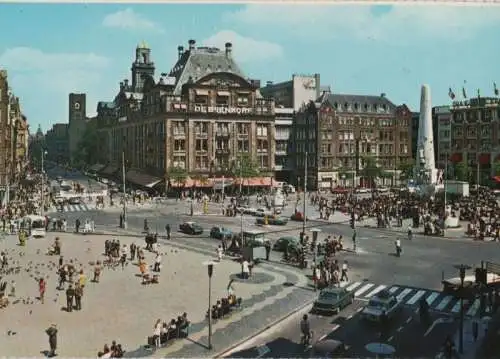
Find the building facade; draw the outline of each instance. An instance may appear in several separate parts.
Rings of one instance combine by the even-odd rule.
[[[15,185],[25,171],[28,160],[28,145],[29,129],[26,117],[22,113],[20,99],[13,94],[9,86],[7,70],[0,70],[0,190],[3,203],[8,199],[8,193],[7,188]]]
[[[405,105],[396,106],[383,94],[379,96],[344,95],[324,93],[319,99],[304,106],[297,114],[294,129],[296,180],[298,186],[304,187],[306,160],[307,153],[307,187],[311,189],[325,189],[337,186],[367,186],[367,179],[355,175],[356,169],[362,170],[369,157],[373,158],[378,167],[390,176],[386,179],[381,179],[381,184],[397,184],[399,176],[398,166],[411,160],[411,140],[412,136],[411,113]]]
[[[275,131],[276,135],[275,140],[275,163],[274,172],[276,180],[288,182],[292,176],[293,168],[293,162],[290,157],[292,145],[291,143],[292,137],[293,124],[295,112],[292,108],[275,108],[276,119],[275,120]]]
[[[192,176],[207,176],[225,172],[235,166],[240,158],[247,158],[252,161],[262,174],[271,174],[275,165],[275,116],[274,101],[262,97],[258,90],[259,82],[246,78],[232,57],[232,44],[226,43],[224,50],[211,47],[196,47],[195,40],[190,40],[187,48],[178,46],[178,60],[169,73],[162,73],[157,79],[149,47],[143,43],[136,48],[136,55],[131,68],[132,82],[124,79],[120,84],[120,90],[112,103],[100,102],[97,109],[97,127],[101,135],[107,168],[103,169],[104,174],[116,172],[125,159],[128,181],[147,187],[157,181],[169,179],[169,171],[174,168],[182,168]]]
[[[490,176],[495,174],[496,168],[500,160],[500,126],[499,122],[500,116],[500,100],[497,98],[484,98],[480,97],[462,101],[454,101],[451,107],[451,138],[450,159],[453,164],[464,162],[472,169],[469,181],[476,184],[478,176],[481,184],[487,183]]]
[[[68,151],[70,163],[75,164],[76,152],[78,150],[78,146],[85,132],[87,120],[86,109],[86,94],[82,93],[69,93],[68,110]]]
[[[55,123],[52,127],[45,135],[45,140],[47,151],[47,157],[53,161],[60,164],[64,164],[69,163],[70,159],[69,152],[69,124],[65,123]]]
[[[438,106],[433,108],[432,112],[433,120],[433,125],[435,153],[435,159],[436,167],[443,170],[446,166],[446,162],[449,161],[451,145],[451,115],[450,106]]]

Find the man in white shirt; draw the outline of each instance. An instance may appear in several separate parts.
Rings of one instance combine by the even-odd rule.
[[[242,273],[243,279],[248,279],[249,277],[249,262],[245,259],[242,263]]]
[[[345,262],[342,264],[341,274],[341,278],[340,281],[344,281],[344,279],[347,283],[349,281],[348,278],[347,271],[348,273],[348,266],[347,261],[343,261]]]
[[[156,256],[155,260],[154,267],[153,271],[158,272],[160,272],[161,266],[161,264],[162,258],[160,253],[159,252]]]

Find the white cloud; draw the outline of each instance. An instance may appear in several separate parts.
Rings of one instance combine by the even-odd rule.
[[[269,26],[288,29],[291,35],[296,36],[321,39],[345,37],[367,39],[406,42],[418,38],[439,38],[449,40],[460,40],[474,35],[477,30],[496,24],[500,21],[500,8],[494,7],[486,7],[427,5],[414,5],[410,6],[394,5],[377,15],[377,9],[372,6],[360,5],[305,5],[301,4],[291,5],[269,5],[251,4],[238,11],[226,14],[225,18],[232,23],[239,23],[255,26]]]
[[[103,19],[102,25],[106,27],[125,29],[134,30],[142,30],[160,32],[164,31],[162,27],[158,24],[148,19],[142,15],[134,12],[132,8],[128,8],[108,15]]]
[[[105,86],[103,78],[111,63],[108,58],[92,53],[46,53],[38,49],[25,47],[10,48],[0,54],[0,63],[4,68],[8,69],[9,83],[15,94],[21,98],[23,109],[29,117],[37,123],[42,121],[63,122],[67,120],[67,100],[69,92],[84,92],[99,96],[109,86]],[[92,112],[96,105],[87,100],[87,109]]]
[[[272,58],[277,58],[283,56],[283,50],[281,46],[277,44],[263,40],[262,41],[240,35],[234,31],[228,30],[223,30],[206,39],[201,42],[206,46],[214,46],[224,50],[226,42],[232,43],[234,56],[238,59],[239,62],[243,62],[266,61]]]

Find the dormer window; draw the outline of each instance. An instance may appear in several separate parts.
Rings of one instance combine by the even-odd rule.
[[[386,104],[384,104],[383,103],[382,108],[385,112],[387,109],[387,108]]]
[[[206,69],[207,74],[208,73],[212,71],[210,65],[208,65]]]
[[[369,107],[368,104],[365,103],[364,106],[364,111],[367,112],[368,112]]]
[[[197,64],[196,70],[197,72],[201,72],[201,67],[198,65]]]
[[[344,107],[346,109],[348,109],[348,104],[349,103],[345,102]]]
[[[357,112],[359,108],[359,107],[358,103],[356,103],[354,104],[354,108]]]
[[[337,111],[338,107],[338,103],[336,101],[334,104],[334,107]]]

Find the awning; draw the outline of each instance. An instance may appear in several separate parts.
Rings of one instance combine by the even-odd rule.
[[[248,90],[237,90],[237,93],[240,94],[250,94],[250,91]]]
[[[106,165],[99,164],[95,164],[88,169],[92,172],[98,172],[106,167]]]
[[[162,181],[162,179],[145,173],[140,172],[136,170],[129,170],[126,174],[125,179],[126,177],[126,181],[130,182],[139,186],[150,188],[154,187],[156,185]]]
[[[482,165],[486,165],[490,164],[491,157],[489,153],[483,153],[479,155],[479,163]]]
[[[106,175],[112,175],[118,171],[119,170],[119,166],[113,165],[109,165],[100,170],[100,173]]]
[[[219,91],[218,90],[217,95],[223,97],[228,97],[230,96],[230,92],[228,91]]]
[[[214,190],[222,190],[222,188],[225,188],[233,185],[234,184],[234,180],[231,178],[224,178],[224,180],[221,178],[215,178],[217,179],[213,179],[212,182]]]
[[[500,183],[500,176],[494,176],[493,179],[495,181],[498,183]]]
[[[272,177],[252,177],[250,178],[243,178],[242,181],[238,178],[236,178],[235,183],[237,185],[242,184],[242,186],[246,186],[253,187],[251,186],[258,187],[256,186],[270,187],[272,184]]]
[[[453,153],[450,158],[450,161],[454,163],[458,163],[462,161],[462,154],[460,153]]]
[[[199,179],[195,179],[188,177],[181,183],[177,182],[178,181],[172,180],[170,182],[170,186],[173,187],[177,188],[181,187],[190,188],[194,187],[199,188],[209,188],[213,186],[213,180],[210,178]]]
[[[209,91],[204,89],[197,89],[195,90],[196,94],[196,95],[201,96],[207,96],[209,95]]]

